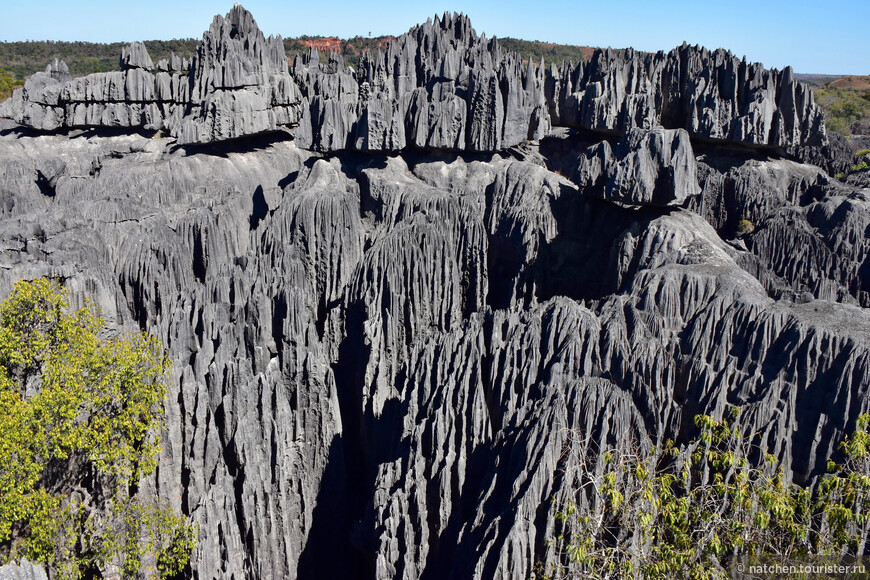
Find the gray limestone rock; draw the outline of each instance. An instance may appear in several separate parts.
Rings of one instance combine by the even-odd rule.
[[[630,205],[646,205],[663,206],[682,205],[687,199],[700,193],[695,158],[688,133],[683,129],[669,130],[657,127],[650,130],[632,129],[624,136],[612,151],[606,141],[591,150],[582,159],[578,171],[578,182],[589,188],[593,196]]]
[[[776,147],[825,144],[823,114],[814,101],[811,88],[795,79],[790,67],[781,71],[767,70],[757,63],[748,63],[721,49],[713,51],[685,44],[667,53],[639,53],[633,50],[618,52],[609,49],[597,50],[588,63],[569,65],[548,72],[550,111],[557,114],[552,123],[598,130],[627,131],[633,127],[646,128],[659,124],[670,129],[683,128],[693,137]]]
[[[564,477],[592,447],[571,435],[581,429],[595,440],[618,444],[621,436],[678,438],[697,413],[721,414],[735,400],[743,406],[739,428],[761,433],[794,481],[807,482],[822,472],[838,437],[870,406],[870,316],[856,304],[771,298],[764,276],[755,277],[744,256],[755,255],[758,269],[812,287],[816,280],[861,281],[868,204],[859,190],[813,199],[820,170],[793,162],[720,159],[706,152],[697,170],[709,192],[755,207],[761,225],[741,252],[725,242],[697,210],[642,204],[635,207],[610,203],[592,190],[608,188],[608,170],[647,147],[648,160],[623,163],[624,171],[647,162],[665,174],[678,166],[668,192],[688,174],[679,146],[684,131],[631,131],[623,146],[596,145],[604,163],[583,187],[532,161],[556,162],[544,150],[469,158],[396,155],[319,157],[286,140],[220,154],[171,148],[172,139],[0,135],[0,192],[0,295],[17,279],[50,276],[62,278],[75,305],[93,298],[113,328],[145,328],[165,343],[174,363],[159,471],[142,485],[142,493],[162,496],[200,526],[192,568],[199,577],[329,577],[382,578],[527,576],[538,561],[546,562],[545,541],[553,531],[552,499],[571,495],[574,481]],[[834,246],[826,257],[773,261],[777,251],[815,239]],[[789,210],[814,224],[797,237],[763,237]],[[769,205],[758,205],[765,190],[777,192]],[[369,570],[354,567],[357,556],[373,563]]]
[[[856,163],[855,156],[856,146],[845,136],[835,131],[827,131],[828,141],[826,145],[803,147],[795,146],[788,148],[788,154],[802,163],[813,164],[823,169],[831,176],[849,171]]]
[[[772,296],[800,301],[805,294],[821,299],[865,306],[869,304],[867,269],[868,250],[865,232],[870,219],[863,189],[854,185],[844,185],[830,178],[818,167],[781,159],[739,159],[729,155],[719,159],[706,153],[698,164],[704,193],[688,205],[701,214],[727,239],[739,238],[740,246],[745,252],[738,257],[738,263],[761,281]],[[737,232],[741,222],[748,223],[750,231]]]
[[[353,149],[373,151],[400,150],[404,148],[491,151],[545,136],[550,127],[543,90],[543,64],[523,67],[517,54],[503,57],[497,42],[478,37],[466,16],[447,14],[412,29],[374,54],[364,53],[357,73],[348,70],[338,54],[330,55],[327,63],[315,49],[297,58],[291,71],[308,103],[295,135],[301,146],[323,151]]]
[[[21,559],[19,564],[11,563],[0,566],[0,580],[48,580],[48,576],[44,568],[34,564],[25,559]]]
[[[502,50],[497,41],[476,35],[467,16],[446,13],[390,41],[385,49],[362,55],[358,71],[351,70],[337,53],[322,57],[315,49],[297,58],[289,71],[280,37],[265,38],[249,12],[237,4],[225,17],[216,16],[190,64],[174,56],[154,66],[143,44],[134,42],[121,52],[122,73],[99,73],[71,82],[59,72],[38,76],[0,107],[0,114],[26,126],[45,131],[76,127],[123,127],[168,130],[182,145],[231,140],[264,132],[291,131],[302,147],[325,152],[346,150],[397,151],[408,147],[489,152],[544,138],[555,125],[624,133],[634,128],[685,129],[692,137],[780,148],[807,145],[827,146],[823,118],[809,88],[795,80],[790,68],[774,72],[738,59],[729,53],[684,45],[668,53],[598,50],[587,64],[552,66]],[[831,158],[833,149],[815,155]]]
[[[300,117],[299,105],[301,97],[295,84],[289,76],[282,38],[278,37],[265,38],[250,13],[237,3],[226,17],[216,16],[210,28],[205,34],[191,65],[190,76],[190,100],[192,105],[178,124],[170,124],[171,135],[177,137],[179,144],[193,144],[230,140],[297,125]]]
[[[0,116],[8,117],[22,125],[45,131],[67,128],[106,127],[154,130],[165,129],[181,144],[196,144],[228,140],[295,127],[299,122],[301,96],[288,71],[282,40],[278,37],[265,38],[250,13],[238,4],[225,17],[217,16],[203,38],[193,62],[189,63],[175,55],[155,68],[143,43],[132,43],[121,51],[121,71],[94,74],[70,80],[66,64],[56,63],[45,72],[35,75],[7,101],[0,105]]]
[[[120,62],[122,70],[125,70],[137,68],[150,71],[155,67],[145,45],[140,42],[134,42],[123,48],[121,53]]]
[[[190,572],[197,578],[452,578],[459,579],[524,578],[555,557],[546,547],[557,529],[551,502],[574,498],[587,461],[607,445],[686,439],[699,412],[721,417],[732,404],[742,407],[736,428],[759,435],[791,481],[809,485],[822,475],[838,441],[870,407],[870,204],[865,173],[840,182],[801,160],[805,143],[824,135],[811,95],[789,75],[737,61],[727,53],[683,47],[665,56],[605,51],[576,67],[522,61],[474,32],[465,16],[449,14],[414,28],[350,70],[339,56],[310,52],[288,69],[280,39],[265,37],[239,5],[215,20],[191,64],[174,59],[147,70],[143,52],[130,47],[126,70],[72,79],[60,62],[30,79],[2,108],[15,122],[46,131],[77,127],[128,127],[130,134],[48,134],[4,129],[0,138],[0,299],[18,279],[59,278],[77,307],[92,299],[113,331],[144,329],[161,340],[173,362],[158,469],[140,485],[140,493],[162,498],[199,526]],[[134,129],[161,126],[169,136],[150,138]],[[563,123],[604,133],[550,129]],[[276,131],[293,132],[293,140],[261,136]],[[797,147],[786,159],[773,149]],[[245,137],[230,148],[217,143]]]

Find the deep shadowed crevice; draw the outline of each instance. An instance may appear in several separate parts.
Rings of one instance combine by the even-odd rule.
[[[343,431],[344,471],[341,475],[347,483],[346,492],[348,508],[345,513],[350,522],[362,522],[365,516],[365,509],[371,494],[369,482],[372,478],[369,474],[373,468],[369,461],[369,452],[363,414],[362,392],[365,387],[365,367],[371,351],[370,345],[366,344],[363,326],[366,319],[364,303],[355,303],[348,308],[345,318],[345,338],[339,346],[338,362],[333,367]],[[350,541],[349,552],[341,556],[353,572],[349,578],[369,579],[375,576],[374,563],[368,550],[356,538]],[[320,549],[312,546],[311,550],[316,551]]]
[[[407,412],[407,401],[388,399],[376,418],[370,404],[363,403],[363,394],[368,387],[365,383],[365,371],[372,349],[365,341],[364,323],[366,319],[365,303],[357,302],[348,307],[345,318],[345,338],[339,346],[338,360],[333,366],[343,430],[341,439],[334,441],[330,449],[330,459],[320,494],[336,500],[336,507],[325,506],[320,511],[327,515],[318,530],[313,530],[300,565],[301,578],[328,578],[370,579],[376,576],[374,554],[377,550],[378,537],[382,532],[372,510],[379,465],[407,456],[410,451],[410,442],[402,437],[402,422]],[[324,558],[338,561],[331,564],[333,575],[326,574],[322,564]],[[399,389],[404,384],[405,374],[401,370],[394,381]],[[315,571],[311,568],[316,561],[325,572]]]
[[[330,580],[334,578],[359,579],[367,578],[354,567],[352,555],[354,551],[351,540],[352,521],[348,504],[348,498],[346,474],[346,459],[344,451],[344,436],[335,436],[329,446],[327,463],[324,471],[312,516],[312,525],[298,563],[297,573],[299,580]]]
[[[211,156],[228,158],[231,153],[245,153],[267,149],[275,144],[293,139],[290,133],[284,130],[279,130],[241,137],[235,139],[201,144],[195,144],[175,145],[169,152],[182,151],[188,155],[202,154]]]
[[[56,194],[56,191],[54,186],[51,182],[41,171],[37,170],[36,184],[42,194],[46,197],[50,198],[54,198]]]
[[[278,185],[282,190],[289,186],[297,180],[299,175],[299,170],[292,172],[280,180],[279,179]]]
[[[281,293],[273,299],[273,305],[271,327],[272,336],[280,358],[282,351],[282,346],[285,339],[284,328],[284,324],[288,314],[288,306],[286,297]]]
[[[192,265],[192,269],[195,277],[200,283],[204,283],[207,270],[205,253],[203,247],[201,231],[196,227],[194,230]]]
[[[252,197],[252,203],[253,205],[251,214],[249,218],[250,230],[256,230],[260,223],[269,213],[269,206],[265,198],[263,187],[262,185],[258,185]]]
[[[129,282],[122,278],[119,281],[119,285],[123,294],[127,299],[128,304],[132,314],[139,328],[145,330],[149,317],[145,302],[144,291],[141,286],[141,284],[134,281]]]

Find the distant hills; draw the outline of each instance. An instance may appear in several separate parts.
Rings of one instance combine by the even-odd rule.
[[[830,83],[831,86],[838,88],[855,90],[865,92],[870,91],[870,75],[864,76],[847,75],[847,76],[840,77]]]
[[[870,75],[842,75],[814,74],[796,73],[795,77],[813,87],[823,87],[829,84],[831,87],[844,88],[866,91],[870,91]]]
[[[814,87],[816,101],[825,111],[827,128],[855,137],[863,137],[860,147],[864,148],[867,139],[870,135],[870,76],[851,75],[796,74],[796,77]]]

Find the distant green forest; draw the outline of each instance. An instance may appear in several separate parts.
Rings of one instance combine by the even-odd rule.
[[[503,50],[511,51],[520,54],[526,63],[530,57],[536,62],[540,62],[542,56],[547,64],[552,63],[560,64],[564,61],[576,63],[583,61],[594,49],[590,47],[585,47],[570,45],[561,45],[536,41],[529,41],[511,38],[499,38],[498,41]],[[285,51],[291,60],[296,54],[308,52],[307,42],[312,43],[316,46],[323,44],[338,45],[341,53],[346,63],[352,66],[357,66],[359,59],[365,50],[375,51],[380,47],[384,48],[392,37],[356,37],[348,39],[340,39],[318,36],[303,36],[298,38],[284,39]]]
[[[20,42],[0,42],[0,67],[11,73],[16,79],[21,80],[34,73],[43,70],[55,58],[65,61],[73,76],[81,76],[92,73],[119,70],[121,49],[129,43],[114,43],[106,44],[83,42],[24,41]],[[189,58],[194,54],[199,41],[195,39],[180,39],[165,41],[148,41],[144,42],[153,60],[166,59],[172,52]]]
[[[538,41],[529,41],[511,38],[499,38],[498,42],[502,49],[520,54],[526,62],[530,56],[537,64],[543,56],[545,65],[554,64],[559,65],[563,62],[576,64],[587,60],[595,49],[591,47],[546,43]]]
[[[867,81],[869,77],[856,77],[865,82],[845,84],[840,80],[836,80],[827,84],[823,87],[815,89],[815,95],[816,101],[825,112],[827,127],[844,134],[865,135],[870,134],[870,88]],[[844,77],[848,79],[855,79],[855,77]]]

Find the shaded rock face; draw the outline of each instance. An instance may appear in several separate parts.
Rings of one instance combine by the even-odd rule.
[[[634,205],[654,205],[658,206],[681,205],[700,192],[697,180],[697,168],[694,153],[686,130],[668,130],[658,127],[652,130],[631,129],[618,143],[614,151],[606,140],[588,149],[580,158],[574,174],[576,181],[589,189],[591,195],[611,201]]]
[[[583,457],[628,439],[660,441],[690,437],[699,412],[721,417],[732,404],[742,408],[737,427],[757,434],[795,482],[808,483],[823,472],[838,440],[870,406],[869,199],[863,175],[842,184],[822,168],[781,157],[752,138],[724,148],[696,130],[670,123],[683,108],[652,109],[636,89],[623,135],[559,129],[546,136],[537,130],[565,112],[577,80],[566,93],[533,65],[526,68],[474,33],[462,16],[418,26],[354,74],[337,58],[310,53],[287,70],[279,44],[264,38],[239,6],[225,18],[216,18],[186,76],[180,59],[150,65],[139,47],[129,48],[122,73],[187,78],[187,99],[175,113],[177,136],[153,139],[140,135],[43,135],[8,129],[0,133],[0,294],[7,296],[14,281],[44,276],[62,279],[75,306],[94,300],[113,329],[144,328],[165,343],[173,362],[160,461],[141,492],[161,496],[200,525],[190,573],[196,578],[519,578],[554,558],[546,543],[554,534],[553,502],[574,495]],[[219,144],[292,110],[298,102],[296,133]],[[26,96],[81,87],[58,62],[29,82]],[[635,55],[628,60],[605,54],[597,59],[637,68],[639,88],[654,63],[663,78],[671,56]],[[786,75],[736,67],[739,87],[787,86]],[[725,56],[683,48],[673,54],[682,69]],[[725,100],[697,117],[724,119]],[[211,145],[178,149],[183,134]],[[604,75],[601,63],[585,65],[584,74]],[[762,89],[754,110],[768,110]]]
[[[860,148],[857,144],[843,135],[834,131],[828,131],[828,144],[820,146],[799,147],[795,146],[788,149],[788,153],[801,162],[816,165],[822,168],[830,175],[834,175],[848,172],[856,162],[855,154]]]

